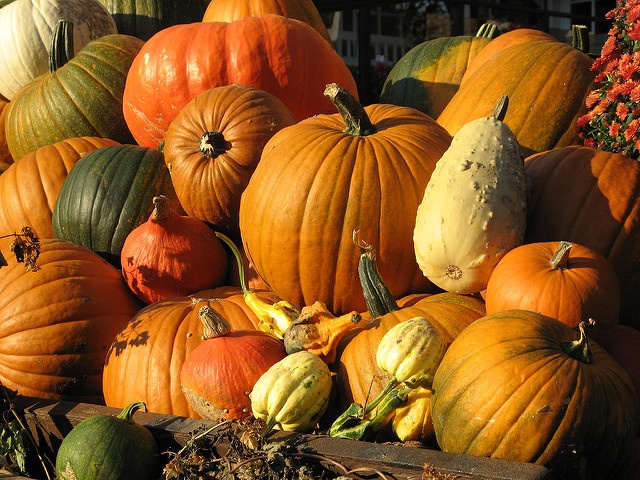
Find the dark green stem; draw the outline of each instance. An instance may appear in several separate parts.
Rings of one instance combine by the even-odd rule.
[[[67,63],[74,56],[73,27],[73,23],[65,20],[59,20],[53,32],[50,48],[49,59],[49,72],[52,73],[56,71]]]
[[[216,231],[215,233],[218,238],[224,242],[231,250],[237,263],[240,282],[240,285],[244,295],[251,293],[246,284],[244,267],[240,251],[232,240],[221,232]]]
[[[586,334],[586,327],[593,327],[595,323],[594,319],[590,319],[586,322],[581,322],[578,326],[580,334],[580,339],[573,341],[568,341],[562,342],[563,350],[571,357],[578,360],[583,363],[590,364],[593,362],[593,357],[588,344],[588,338]]]
[[[140,401],[136,401],[129,404],[117,415],[117,418],[124,420],[130,423],[134,423],[133,418],[134,413],[139,410],[146,411],[146,406],[144,402]]]

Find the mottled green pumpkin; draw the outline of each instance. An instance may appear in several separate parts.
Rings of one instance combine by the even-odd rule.
[[[121,250],[127,235],[136,227],[148,219],[153,209],[153,197],[161,194],[170,198],[176,211],[183,212],[175,194],[162,152],[137,145],[118,145],[100,148],[91,152],[76,163],[67,176],[61,188],[53,211],[52,226],[55,237],[73,242],[97,252],[115,266],[119,267]]]
[[[66,61],[65,46],[52,55],[51,72],[40,77],[18,91],[7,107],[5,128],[7,144],[12,157],[17,160],[41,147],[69,138],[88,136],[109,138],[121,143],[133,143],[133,139],[124,119],[122,108],[122,100],[127,73],[132,62],[144,42],[136,37],[119,34],[111,34],[90,42],[82,48],[74,58]],[[57,35],[68,35],[68,32],[55,31]]]
[[[399,60],[389,73],[384,83],[380,99],[380,102],[413,107],[435,118],[439,115],[458,89],[464,73],[472,59],[491,41],[496,25],[484,24],[475,36],[466,35],[434,38],[421,43],[410,50]]]

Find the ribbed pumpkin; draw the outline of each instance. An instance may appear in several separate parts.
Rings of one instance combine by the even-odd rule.
[[[640,225],[640,163],[622,155],[603,151],[588,147],[571,146],[552,150],[528,157],[525,161],[525,170],[531,185],[531,197],[529,203],[525,243],[565,240],[588,247],[600,253],[612,263],[617,274],[621,289],[621,305],[620,322],[640,326]]]
[[[273,365],[287,356],[281,340],[268,333],[253,329],[232,331],[229,323],[221,315],[208,305],[202,305],[198,311],[198,315],[203,324],[203,341],[186,356],[181,369],[180,376],[181,387],[191,407],[203,418],[214,420],[230,420],[244,418],[251,415],[251,402],[249,395],[258,379]]]
[[[102,370],[107,351],[116,334],[143,306],[128,289],[118,270],[92,251],[65,241],[42,239],[37,272],[25,271],[24,263],[16,263],[8,250],[1,250],[9,265],[0,269],[0,380],[5,387],[24,395],[43,398],[75,400],[90,403],[102,403]]]
[[[215,87],[198,94],[182,108],[167,130],[163,150],[174,188],[184,210],[188,215],[210,223],[239,243],[240,239],[238,216],[240,197],[258,163],[265,144],[279,130],[296,122],[295,117],[280,99],[262,90],[245,85],[234,84]]]
[[[112,15],[120,34],[132,35],[146,41],[157,32],[172,25],[196,22],[201,20],[209,4],[209,0],[99,0]]]
[[[222,285],[226,277],[228,261],[226,250],[214,231],[204,222],[196,218],[181,215],[174,211],[167,197],[162,195],[153,198],[153,211],[147,221],[134,228],[126,237],[121,252],[121,271],[126,283],[139,299],[148,304],[166,298],[190,295],[202,290]]]
[[[483,48],[490,44],[496,25],[484,24],[475,36],[470,35],[434,38],[421,43],[405,53],[393,67],[385,80],[380,97],[380,102],[414,107],[433,117],[437,118],[458,89],[462,78],[468,66]]]
[[[180,387],[180,372],[186,356],[202,341],[202,323],[198,316],[199,309],[206,305],[214,309],[230,323],[232,330],[247,330],[257,327],[258,319],[245,303],[241,288],[225,286],[200,292],[191,297],[178,297],[155,302],[140,310],[114,337],[104,365],[103,384],[104,397],[107,405],[122,408],[135,399],[143,400],[150,412],[192,417],[199,417],[189,405]],[[265,292],[265,298],[273,299],[271,293]]]
[[[76,53],[89,42],[110,34],[118,33],[117,27],[111,15],[98,0],[16,0],[0,9],[0,48],[0,94],[10,100],[23,87],[47,72],[49,55],[53,33],[59,20],[65,20],[74,23],[73,53]]]
[[[53,71],[42,75],[18,92],[8,106],[5,129],[9,149],[15,161],[40,147],[69,138],[84,136],[95,136],[109,138],[121,143],[132,143],[133,139],[125,122],[122,111],[122,99],[127,72],[144,41],[131,36],[114,33],[89,42],[71,60],[61,52],[65,49],[56,50],[52,55],[55,65]]]
[[[323,36],[328,42],[332,43],[331,37],[317,8],[312,0],[211,0],[202,18],[203,22],[231,22],[241,18],[266,14],[274,14],[303,21],[309,24]]]
[[[614,358],[595,342],[589,340],[582,327],[580,333],[555,319],[528,310],[508,310],[488,315],[472,323],[451,344],[435,375],[432,395],[432,414],[438,445],[446,452],[508,459],[539,464],[551,469],[558,478],[605,479],[616,465],[624,464],[632,440],[636,437],[640,423],[640,406],[629,376]]]
[[[337,81],[356,96],[357,90],[355,80],[342,58],[311,26],[301,21],[272,14],[267,14],[255,17],[246,17],[230,22],[200,22],[170,27],[159,32],[147,41],[131,66],[124,91],[124,117],[137,142],[148,147],[157,147],[164,138],[167,128],[182,107],[196,95],[212,87],[237,83],[252,86],[268,92],[281,99],[299,120],[318,114],[334,112],[333,105],[320,94],[327,83]]]
[[[61,188],[53,210],[52,226],[55,237],[71,241],[101,254],[111,263],[119,267],[122,247],[128,234],[136,227],[147,220],[153,210],[153,197],[162,194],[170,198],[172,207],[178,212],[182,211],[175,195],[168,170],[161,151],[134,145],[116,145],[99,148],[84,156],[69,173]]]
[[[591,91],[595,73],[590,70],[592,59],[586,54],[566,43],[553,39],[518,43],[502,50],[481,65],[465,80],[437,119],[452,136],[466,123],[482,116],[491,111],[501,96],[508,95],[510,104],[504,120],[515,134],[525,155],[577,143],[577,118],[585,109],[584,101],[587,93]]]
[[[566,242],[531,242],[510,250],[500,261],[492,272],[484,296],[487,314],[503,310],[518,309],[531,310],[557,319],[574,329],[581,322],[592,318],[596,320],[595,328],[591,334],[592,338],[599,339],[602,333],[618,323],[620,308],[620,287],[613,265],[599,253],[582,245]]]
[[[599,343],[612,355],[631,377],[636,393],[640,399],[640,330],[630,326],[622,324],[618,324],[602,333]]]
[[[333,84],[326,90],[342,114],[324,115],[304,120],[275,134],[265,147],[260,161],[241,198],[240,226],[244,247],[256,270],[278,296],[299,308],[320,300],[336,315],[366,309],[356,272],[359,252],[352,239],[354,229],[378,250],[378,267],[395,297],[399,297],[411,292],[425,291],[432,287],[418,268],[413,250],[412,235],[417,208],[436,162],[450,145],[451,137],[432,118],[415,109],[387,104],[375,104],[363,107],[344,90]]]
[[[79,137],[68,139],[48,145],[28,154],[18,162],[13,164],[0,177],[0,233],[5,234],[19,231],[25,226],[29,226],[39,238],[53,238],[52,217],[58,194],[70,170],[81,157],[98,148],[118,144],[113,140],[96,137]],[[0,239],[0,245],[8,246],[12,239]]]

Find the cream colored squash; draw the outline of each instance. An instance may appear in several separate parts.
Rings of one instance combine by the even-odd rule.
[[[526,221],[527,190],[523,159],[517,140],[507,125],[502,122],[509,100],[503,96],[492,116],[476,119],[465,124],[454,137],[449,148],[436,165],[417,211],[414,233],[414,247],[417,262],[425,276],[436,285],[447,291],[463,294],[480,292],[485,289],[490,275],[498,261],[510,250],[523,243]]]

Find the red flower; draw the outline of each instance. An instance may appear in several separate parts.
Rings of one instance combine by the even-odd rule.
[[[616,114],[618,118],[622,121],[625,121],[627,117],[629,110],[626,104],[619,102],[616,107]]]

